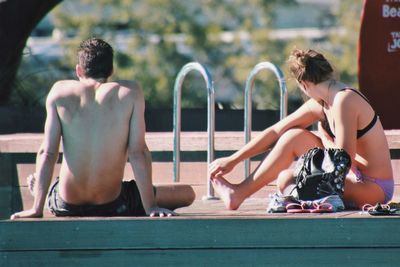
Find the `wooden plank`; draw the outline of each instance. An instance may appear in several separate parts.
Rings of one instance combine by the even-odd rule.
[[[12,155],[8,154],[4,154],[0,153],[0,186],[11,186],[16,175],[16,165]]]
[[[207,162],[181,162],[181,182],[194,185],[206,184]],[[153,162],[153,183],[160,184],[171,183],[173,180],[173,162]],[[12,184],[15,186],[26,186],[26,177],[35,171],[35,163],[16,163],[16,171],[18,178],[18,183]],[[225,177],[233,183],[238,183],[243,180],[244,176],[243,163],[240,163]],[[391,160],[394,176],[395,184],[400,186],[400,160]],[[129,163],[128,162],[125,167],[124,176],[124,180],[130,180],[135,178]],[[60,167],[60,164],[56,164],[54,172],[54,177],[58,176]],[[259,163],[259,161],[251,161],[251,169],[254,170]],[[272,181],[271,185],[276,185],[276,181]],[[3,181],[4,184],[11,182]],[[1,173],[7,173],[6,171]]]
[[[93,266],[97,267],[104,266],[291,266],[347,266],[349,263],[352,266],[398,266],[400,259],[400,250],[397,248],[341,248],[337,249],[325,248],[308,249],[298,248],[289,248],[287,249],[274,248],[270,249],[203,249],[199,250],[189,249],[163,250],[128,250],[124,249],[114,250],[75,250],[61,251],[57,250],[45,251],[0,252],[0,266]]]
[[[18,193],[15,187],[14,190],[14,195],[13,199],[21,198],[22,202],[22,207],[25,209],[32,208],[34,199],[29,190],[26,186],[22,187],[18,187]],[[258,205],[257,209],[265,210],[268,201],[268,196],[276,191],[276,186],[266,186],[251,196],[251,198],[260,198],[265,199],[263,202],[263,207]],[[0,212],[2,207],[4,210],[3,215],[0,219],[8,219],[11,214],[12,213],[20,210],[21,206],[21,202],[16,205],[10,205],[10,196],[8,196],[8,202],[0,202]],[[208,214],[214,214],[220,210],[226,209],[223,205],[218,205],[214,210],[204,204],[203,206],[193,206],[188,208],[185,212],[200,214],[204,211]],[[206,184],[196,185],[191,184],[192,187],[196,195],[196,199],[200,200],[207,195],[207,188]],[[53,217],[45,206],[44,213],[44,217]],[[6,198],[7,194],[1,195],[0,196],[0,200]],[[0,186],[0,194],[2,193]],[[9,190],[13,190],[10,187]],[[7,211],[8,213],[4,212]]]
[[[43,134],[28,134],[20,133],[16,134],[0,135],[0,153],[36,153],[43,138]],[[215,132],[215,150],[220,151],[234,151],[240,149],[244,144],[244,136],[243,132]],[[207,151],[207,132],[182,132],[181,137],[181,151]],[[146,135],[146,140],[149,147],[150,151],[172,151],[173,145],[173,132],[148,132]],[[385,131],[390,149],[400,149],[400,130],[387,130]],[[252,132],[252,137],[254,137],[261,132]],[[62,146],[59,150],[62,151]]]
[[[21,133],[17,134],[0,135],[0,153],[36,153],[38,150],[43,138],[43,134],[28,134]],[[236,150],[244,145],[244,136],[243,132],[215,132],[215,150]],[[207,132],[182,132],[181,137],[181,151],[207,151]],[[152,151],[173,151],[173,132],[150,132],[146,134],[146,141],[151,152]],[[253,137],[259,133],[257,132],[253,132]],[[63,151],[62,145],[59,152]]]
[[[181,162],[181,182],[189,184],[206,184],[207,162]],[[153,162],[152,165],[153,182],[158,184],[173,183],[173,162]],[[16,171],[18,178],[18,183],[12,184],[16,186],[26,186],[27,184],[26,177],[35,171],[35,163],[16,163]],[[244,179],[244,164],[240,163],[225,177],[234,183],[238,183]],[[127,162],[124,172],[124,180],[130,180],[135,178],[130,164]],[[55,164],[54,177],[58,176],[61,164]],[[252,161],[251,165],[253,171],[259,163],[258,161]],[[275,185],[274,181],[271,185]]]
[[[390,150],[391,149],[400,149],[400,130],[385,130],[385,135],[386,135]]]
[[[39,148],[43,138],[43,134],[20,133],[18,134],[14,134],[0,135],[0,152],[3,153],[36,153]]]
[[[400,185],[400,159],[392,159],[391,162],[394,178],[394,179],[396,185]]]
[[[11,155],[7,154],[0,154],[0,219],[8,218],[10,215],[12,207],[13,196],[13,192],[15,188],[13,186],[13,181],[17,180],[16,168],[15,163]]]
[[[9,218],[10,215],[12,211],[11,209],[12,195],[13,188],[10,186],[0,186],[0,220],[3,219]]]
[[[181,162],[181,182],[191,184],[206,184],[207,163],[205,162]],[[153,182],[158,184],[169,183],[173,181],[173,162],[153,162]],[[35,171],[35,163],[16,163],[16,171],[18,178],[18,183],[14,184],[16,186],[26,186],[26,177]],[[226,177],[230,181],[234,183],[238,183],[244,179],[243,163],[239,163]],[[400,185],[400,160],[392,160],[392,166],[396,185]],[[130,180],[134,178],[133,172],[129,163],[127,163],[125,167],[124,176],[124,180]],[[54,178],[59,174],[60,164],[56,164],[54,172]],[[251,161],[251,169],[254,170],[260,162],[258,161]],[[275,185],[275,181],[270,184]]]
[[[224,218],[184,218],[180,217],[157,219],[142,218],[130,219],[117,218],[110,220],[95,218],[69,220],[50,220],[0,221],[0,251],[63,250],[72,248],[76,250],[88,249],[92,250],[123,249],[175,249],[244,248],[248,249],[255,248],[347,248],[351,247],[368,248],[400,248],[400,231],[393,231],[389,229],[397,229],[400,221],[400,217],[370,218],[336,218],[319,216],[314,218],[303,218],[299,217],[253,218],[238,217]],[[45,241],[42,237],[47,232]]]

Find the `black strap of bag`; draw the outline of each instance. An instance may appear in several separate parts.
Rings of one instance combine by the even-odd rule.
[[[344,190],[345,178],[351,166],[351,159],[349,155],[345,150],[341,149],[327,148],[327,149],[315,147],[311,149],[300,158],[301,167],[296,177],[296,185],[295,189],[297,192],[297,197],[301,200],[313,200],[322,198],[331,195],[336,195],[343,196]]]

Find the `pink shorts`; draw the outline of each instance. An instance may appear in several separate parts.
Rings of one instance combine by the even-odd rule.
[[[352,169],[349,173],[351,177],[353,173],[354,177],[355,176],[357,182],[363,182],[368,181],[376,184],[383,190],[385,197],[384,203],[387,203],[392,199],[394,191],[394,180],[392,179],[385,179],[373,178],[365,175],[361,173],[362,172],[358,169]]]

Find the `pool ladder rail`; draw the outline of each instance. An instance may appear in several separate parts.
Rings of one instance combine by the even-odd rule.
[[[279,83],[280,91],[280,120],[287,116],[287,104],[288,100],[286,82],[283,74],[281,70],[275,65],[270,62],[260,62],[254,67],[248,76],[246,82],[245,90],[244,111],[244,119],[245,145],[251,140],[252,120],[252,94],[254,86],[254,82],[257,74],[262,70],[269,70],[273,72],[277,79]],[[250,159],[245,160],[244,171],[244,177],[247,178],[250,173]]]
[[[207,95],[207,167],[214,159],[215,144],[214,140],[215,132],[215,94],[214,83],[211,75],[205,66],[197,62],[190,62],[183,66],[176,78],[174,86],[173,107],[173,136],[174,140],[173,149],[173,178],[174,182],[180,182],[180,145],[181,123],[181,99],[183,82],[188,73],[192,71],[196,71],[200,73],[206,83]],[[245,143],[249,142],[251,138],[252,118],[252,93],[256,76],[261,70],[269,70],[273,72],[278,80],[280,89],[280,120],[287,116],[287,92],[286,83],[282,71],[275,65],[269,62],[261,62],[254,67],[247,78],[245,87],[244,116],[244,121]],[[203,199],[211,200],[216,199],[214,189],[211,182],[208,178],[208,169],[207,172],[207,195]],[[245,160],[245,178],[249,176],[250,170],[250,160]]]
[[[215,96],[214,83],[211,75],[207,68],[199,63],[195,62],[190,62],[183,66],[176,78],[174,86],[173,109],[173,136],[174,140],[173,151],[173,176],[174,182],[180,182],[180,144],[181,122],[181,93],[184,80],[187,74],[192,71],[196,71],[200,73],[206,83],[207,95],[207,133],[208,137],[207,152],[207,167],[214,159],[214,146],[215,124]],[[207,195],[203,198],[208,199],[215,199],[215,194],[210,180],[207,178]],[[208,177],[208,173],[205,175]]]

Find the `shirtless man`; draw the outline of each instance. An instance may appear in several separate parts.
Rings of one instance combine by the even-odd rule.
[[[49,93],[46,103],[47,116],[45,125],[44,140],[37,157],[35,185],[33,187],[34,201],[33,208],[12,214],[11,219],[34,217],[42,217],[47,193],[48,195],[48,206],[51,212],[57,216],[169,216],[176,215],[171,209],[190,205],[194,199],[193,189],[189,186],[181,185],[152,187],[151,155],[145,142],[145,124],[144,117],[145,103],[142,90],[137,83],[130,81],[106,82],[113,72],[113,49],[105,41],[93,38],[82,42],[78,51],[78,62],[75,72],[80,81],[70,80],[60,81],[55,83]],[[59,177],[49,190],[55,164],[58,158],[61,137],[63,141],[63,157]],[[132,167],[136,181],[122,182],[124,168],[128,158]]]

